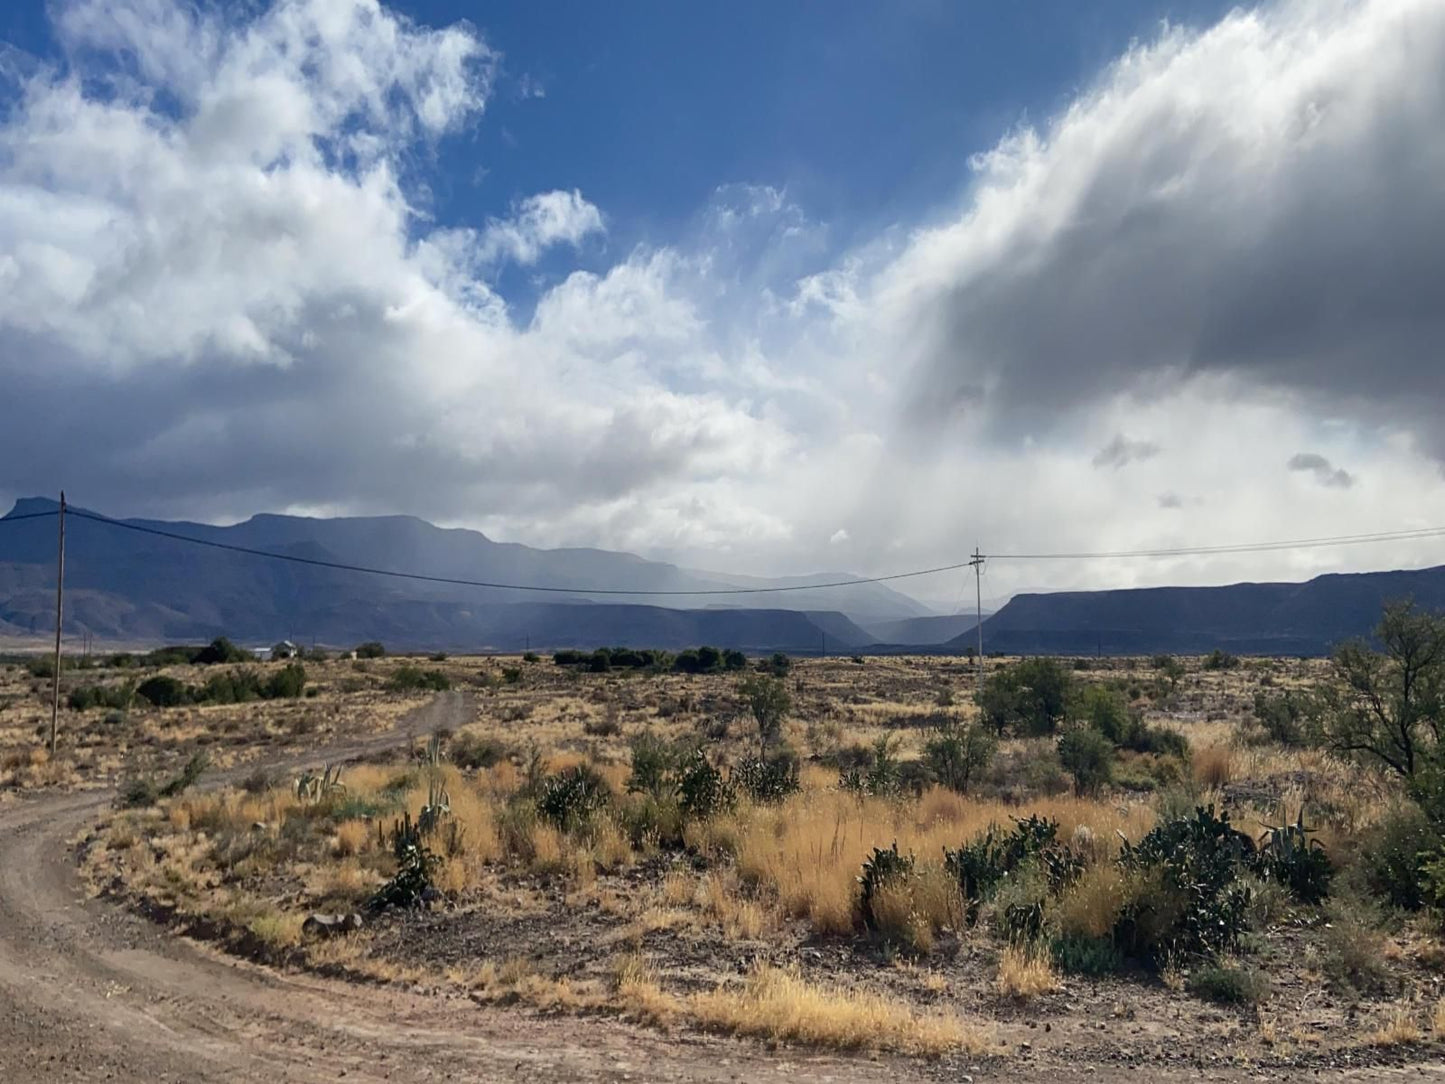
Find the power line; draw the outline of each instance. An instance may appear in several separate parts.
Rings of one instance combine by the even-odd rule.
[[[9,524],[42,518],[53,517],[59,514],[57,509],[48,511],[11,515],[0,517],[0,526],[4,526]],[[75,514],[72,509],[71,514]]]
[[[125,530],[218,550],[308,566],[435,584],[550,594],[652,597],[687,597],[764,595],[840,588],[889,582],[956,571],[971,567],[971,561],[884,575],[791,586],[744,587],[700,589],[654,589],[521,584],[443,576],[400,570],[379,568],[265,550],[191,536],[70,508],[66,515]],[[1174,557],[1292,550],[1445,537],[1445,526],[1395,531],[1224,545],[1176,547],[1135,550],[986,554],[991,561],[1085,560]],[[0,518],[0,525],[57,515],[56,510]]]
[[[991,560],[1070,560],[1136,558],[1156,558],[1182,556],[1276,551],[1431,538],[1445,535],[1445,526],[1396,531],[1267,542],[1117,551],[993,554],[988,555]]]
[[[221,550],[311,566],[447,585],[574,595],[581,594],[624,596],[694,596],[770,594],[860,585],[924,576],[967,567],[967,562],[889,575],[813,584],[742,588],[688,589],[630,589],[577,586],[529,585],[468,579],[370,567],[251,548],[214,540],[204,539],[70,509],[68,515],[123,529]]]

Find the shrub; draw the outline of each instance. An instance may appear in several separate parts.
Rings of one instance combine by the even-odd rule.
[[[522,657],[525,663],[532,664],[539,662],[540,658],[538,654],[528,650]]]
[[[1420,909],[1424,902],[1422,887],[1425,863],[1440,850],[1440,839],[1425,815],[1417,806],[1411,804],[1397,807],[1366,835],[1361,849],[1363,878],[1369,890],[1392,906],[1412,911]]]
[[[993,824],[981,835],[954,851],[944,850],[945,868],[958,883],[965,905],[967,919],[971,922],[977,917],[979,904],[990,896],[998,884],[1028,862],[1035,862],[1044,870],[1051,886],[1056,889],[1071,881],[1082,869],[1082,862],[1068,847],[1057,844],[1057,821],[1033,815],[1026,819],[1014,818],[1014,829],[1004,834]]]
[[[1084,727],[1075,727],[1062,736],[1058,743],[1058,754],[1063,767],[1074,776],[1076,794],[1082,795],[1095,793],[1102,786],[1111,781],[1115,754],[1114,747],[1106,736],[1095,730]]]
[[[792,701],[783,682],[774,677],[754,675],[743,679],[738,686],[738,692],[746,704],[758,729],[760,750],[764,750],[780,741],[783,721],[792,707]]]
[[[860,913],[866,928],[876,932],[879,928],[879,916],[876,912],[874,905],[880,891],[890,884],[907,880],[913,874],[914,860],[912,855],[900,855],[896,840],[889,849],[874,848],[871,856],[863,862],[861,875],[858,879],[860,886]]]
[[[231,664],[254,661],[254,654],[235,645],[225,637],[219,637],[195,654],[192,661],[200,665]]]
[[[627,784],[627,792],[648,794],[660,799],[675,791],[677,785],[674,773],[678,759],[671,747],[650,729],[638,735],[632,742],[631,772]]]
[[[1016,735],[1036,735],[1052,733],[1065,715],[1072,677],[1055,659],[1036,658],[1025,660],[997,672],[986,680],[979,702],[984,716],[1000,735],[1010,732]]]
[[[1125,869],[1137,875],[1135,896],[1122,911],[1114,934],[1116,945],[1128,954],[1156,962],[1173,955],[1212,955],[1233,947],[1247,925],[1248,889],[1237,882],[1239,866],[1253,851],[1252,841],[1230,824],[1227,812],[1216,815],[1212,806],[1196,808],[1193,815],[1164,821],[1151,830],[1136,846],[1125,843],[1119,860]]]
[[[677,789],[679,807],[685,817],[692,819],[706,819],[731,807],[735,797],[732,787],[722,774],[708,759],[701,749],[697,749],[681,765],[678,776]]]
[[[1202,669],[1208,671],[1223,671],[1237,668],[1240,660],[1234,655],[1217,648],[1205,657],[1201,664]]]
[[[1334,871],[1330,859],[1317,839],[1310,839],[1301,811],[1295,823],[1269,827],[1267,838],[1259,850],[1256,865],[1260,875],[1287,888],[1293,898],[1305,904],[1318,904],[1327,896]]]
[[[791,671],[792,661],[789,656],[781,652],[774,652],[763,665],[767,672],[776,677],[784,677]]]
[[[1254,1005],[1266,999],[1270,991],[1268,976],[1258,969],[1231,965],[1205,965],[1191,971],[1186,986],[1189,992],[1204,1000],[1222,1004],[1243,1005]]]
[[[131,706],[136,690],[135,682],[128,682],[121,685],[112,686],[92,685],[78,687],[70,692],[67,702],[70,709],[74,711],[84,711],[101,707],[116,710],[125,711]]]
[[[892,736],[884,735],[876,739],[871,749],[865,750],[862,761],[846,768],[841,772],[839,784],[842,788],[856,793],[874,796],[887,796],[899,793],[902,781],[902,767],[896,755],[897,741]]]
[[[508,751],[504,743],[495,738],[464,731],[453,736],[449,750],[449,760],[459,768],[470,769],[490,768],[507,757]]]
[[[737,765],[730,778],[734,786],[746,793],[755,801],[765,803],[777,803],[800,790],[798,758],[791,750],[784,749],[766,757],[746,758]]]
[[[1302,746],[1306,740],[1306,714],[1304,702],[1289,690],[1272,696],[1258,689],[1254,695],[1253,709],[1255,717],[1273,740],[1285,746]]]
[[[383,644],[377,641],[370,641],[359,644],[353,651],[357,659],[377,659],[384,658],[387,653]]]
[[[982,726],[974,723],[964,724],[950,718],[938,724],[924,747],[924,758],[936,781],[941,785],[960,793],[967,793],[970,786],[987,770],[995,755],[997,744],[995,736]]]
[[[1353,990],[1363,994],[1385,994],[1393,984],[1384,955],[1384,936],[1379,930],[1379,914],[1364,900],[1338,899],[1327,905],[1323,967],[1325,974],[1336,987]]]
[[[410,664],[404,664],[395,670],[387,683],[387,688],[392,691],[402,692],[427,690],[434,691],[445,691],[451,688],[451,681],[444,672],[434,669],[424,670]]]
[[[1093,937],[1077,934],[1065,934],[1053,939],[1050,945],[1050,954],[1055,964],[1060,970],[1071,973],[1092,976],[1099,976],[1111,973],[1119,969],[1124,959],[1110,937]]]
[[[610,802],[611,794],[606,782],[592,765],[581,764],[549,777],[544,781],[537,799],[537,810],[540,815],[560,830],[571,830],[587,822]]]
[[[141,683],[136,689],[136,693],[152,705],[161,708],[184,705],[188,699],[188,693],[185,685],[175,678],[164,675],[157,675]]]
[[[503,667],[501,672],[503,683],[511,685],[520,684],[523,674],[521,667]]]
[[[305,688],[306,674],[304,666],[298,662],[290,662],[272,675],[265,684],[263,695],[269,699],[295,699],[301,696]]]
[[[55,674],[55,667],[53,658],[49,656],[36,656],[28,658],[25,662],[25,668],[30,677],[44,679],[53,678]]]

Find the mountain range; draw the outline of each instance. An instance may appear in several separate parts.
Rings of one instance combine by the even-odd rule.
[[[283,639],[339,647],[375,638],[400,649],[508,650],[629,645],[675,649],[707,643],[757,652],[968,652],[978,642],[974,615],[937,616],[908,596],[877,583],[805,592],[799,586],[855,579],[845,572],[770,580],[700,571],[599,549],[538,549],[402,516],[335,518],[260,515],[231,526],[132,519],[122,528],[74,508],[67,518],[66,627],[71,634],[132,643],[203,640],[222,634],[254,644]],[[1370,633],[1385,602],[1406,597],[1432,609],[1445,608],[1445,566],[1420,570],[1324,575],[1303,583],[1242,583],[1219,587],[1178,587],[1018,594],[983,623],[985,650],[1010,654],[1083,654],[1202,653],[1217,648],[1250,654],[1320,655],[1342,640]],[[56,511],[55,501],[29,497],[0,519],[0,637],[27,639],[50,634],[54,617],[55,519],[20,517]],[[332,568],[327,563],[419,572],[437,579],[548,586],[549,593],[398,578]],[[587,590],[604,585],[616,591],[745,590],[751,594],[638,598]],[[324,563],[319,565],[272,560],[226,548],[237,547]],[[197,545],[159,536],[158,531],[205,544]]]
[[[711,643],[758,651],[812,652],[861,648],[879,638],[858,622],[900,622],[929,614],[921,604],[880,584],[866,584],[817,592],[787,590],[807,584],[857,578],[845,572],[773,579],[704,572],[599,549],[543,549],[493,541],[478,531],[443,528],[406,516],[335,518],[260,515],[231,526],[129,519],[130,530],[93,520],[84,509],[72,508],[66,520],[66,627],[102,640],[149,641],[195,640],[218,635],[266,643],[281,638],[340,646],[374,638],[400,647],[501,650],[631,644],[669,648]],[[28,497],[0,519],[0,635],[28,638],[53,629],[55,519],[22,517],[56,511],[56,502]],[[549,586],[549,593],[420,581],[272,560],[223,548],[228,545],[331,564],[420,572],[432,578]],[[767,590],[727,596],[663,595],[661,602],[587,592],[602,584],[615,591]],[[150,533],[157,531],[210,544],[194,545]]]

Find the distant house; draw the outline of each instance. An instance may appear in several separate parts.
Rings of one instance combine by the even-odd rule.
[[[272,660],[293,659],[300,655],[300,650],[292,641],[284,640],[275,644],[270,649],[258,649],[257,653],[259,658]]]

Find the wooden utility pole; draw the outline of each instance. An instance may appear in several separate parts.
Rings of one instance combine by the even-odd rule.
[[[54,672],[52,715],[49,738],[49,749],[52,755],[56,752],[58,715],[60,698],[62,629],[65,544],[65,522],[66,502],[63,490],[60,495],[58,520],[57,578],[57,592],[55,634]]]
[[[981,570],[986,559],[977,547],[969,563],[975,570],[976,582],[976,613],[977,653],[976,657],[977,667],[977,696],[981,699],[983,690],[984,676],[982,620],[981,611]]]

